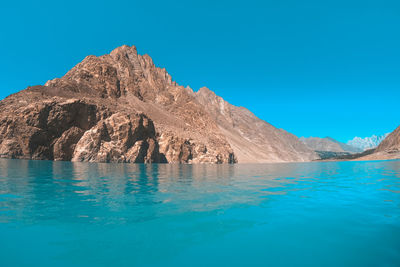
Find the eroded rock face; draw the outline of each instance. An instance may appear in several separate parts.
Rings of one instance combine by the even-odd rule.
[[[64,132],[56,141],[54,144],[53,150],[53,154],[54,160],[68,161],[72,159],[73,154],[75,150],[76,145],[84,133],[84,130],[80,128],[74,126]]]
[[[147,118],[144,114],[138,114],[132,115],[117,113],[106,119],[100,121],[93,127],[89,130],[85,132],[79,141],[76,145],[72,161],[79,161],[104,162],[128,162],[139,163],[166,162],[165,157],[159,153],[159,149],[156,137],[155,129],[152,121]]]
[[[172,133],[164,133],[159,137],[160,143],[160,151],[165,155],[169,162],[176,163],[233,163],[237,162],[232,149],[228,150],[228,153],[221,153],[221,148],[219,143],[214,146],[210,145],[208,146],[203,143],[198,143],[192,139],[185,139],[174,136]]]
[[[66,100],[57,98],[54,98],[24,105],[25,101],[20,102],[21,105],[1,105],[0,134],[0,156],[11,158],[70,160],[75,144],[86,130],[90,129],[95,123],[103,117],[107,116],[107,112],[106,108],[99,108],[95,105],[89,104],[77,99],[70,99]]]

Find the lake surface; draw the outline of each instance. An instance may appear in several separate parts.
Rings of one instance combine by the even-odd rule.
[[[295,163],[288,164],[178,165],[104,164],[14,160],[0,159],[0,266],[283,266],[400,266],[400,161]]]

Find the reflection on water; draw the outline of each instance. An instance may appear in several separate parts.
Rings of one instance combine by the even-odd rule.
[[[12,220],[28,222],[34,222],[40,220],[73,220],[77,217],[94,220],[105,220],[109,223],[114,222],[125,222],[150,219],[169,213],[175,214],[191,210],[203,211],[228,207],[234,204],[259,202],[259,196],[278,193],[265,191],[256,192],[257,187],[268,188],[278,187],[285,183],[293,183],[294,181],[287,179],[279,181],[273,176],[263,174],[264,168],[260,165],[252,165],[250,169],[243,173],[243,169],[233,165],[179,165],[109,164],[57,162],[45,161],[0,160],[0,193],[1,199],[0,206],[3,213],[0,213],[2,221]],[[279,166],[269,165],[268,171],[280,176],[293,172],[290,168],[280,169]],[[255,178],[252,182],[247,179],[248,175]],[[109,212],[113,213],[111,219]]]
[[[276,256],[288,253],[286,247],[295,246],[293,252],[303,264],[318,266],[328,258],[335,265],[372,263],[379,258],[386,257],[385,264],[395,266],[400,258],[400,161],[370,162],[338,162],[286,164],[243,164],[234,165],[106,164],[13,160],[0,159],[0,234],[6,242],[0,245],[0,256],[4,256],[8,263],[20,265],[24,263],[8,256],[15,252],[11,246],[17,233],[25,233],[19,242],[33,239],[36,232],[30,228],[40,226],[39,235],[57,239],[37,246],[43,249],[59,249],[41,263],[60,266],[80,263],[86,265],[113,264],[117,254],[119,265],[157,265],[161,262],[165,265],[175,266],[184,264],[188,257],[195,257],[200,250],[210,255],[199,262],[207,265],[207,257],[217,263],[223,255],[238,251],[254,259],[254,265],[273,264],[292,264],[290,257],[278,261],[259,249],[264,248]],[[363,260],[357,253],[375,243],[386,249],[375,251]],[[229,265],[243,265],[241,258],[232,256]],[[314,262],[303,253],[309,250],[315,251]],[[132,257],[125,249],[134,250],[142,256]],[[343,249],[359,251],[349,256]],[[334,255],[322,250],[327,245]],[[238,246],[247,242],[247,250]],[[219,255],[211,254],[218,246]],[[29,260],[39,260],[33,254]],[[228,264],[226,258],[220,265]],[[99,257],[98,251],[105,252]]]

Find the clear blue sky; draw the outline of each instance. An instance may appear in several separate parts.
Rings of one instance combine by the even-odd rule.
[[[331,1],[295,1],[291,0],[261,1],[248,0],[244,1],[82,1],[64,1],[3,1],[0,10],[0,99],[31,85],[43,84],[49,79],[60,77],[88,54],[102,55],[123,44],[136,45],[140,53],[148,53],[158,66],[164,67],[180,85],[190,85],[195,91],[205,85],[233,104],[247,107],[258,116],[278,127],[283,128],[299,136],[330,136],[344,142],[356,136],[367,136],[389,132],[400,124],[400,1],[339,0]]]

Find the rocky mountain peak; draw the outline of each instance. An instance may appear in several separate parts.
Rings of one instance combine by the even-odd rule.
[[[99,96],[103,98],[118,98],[123,95],[132,94],[143,101],[155,101],[159,93],[167,90],[172,86],[177,86],[165,69],[156,67],[152,59],[149,55],[139,55],[135,46],[130,46],[124,45],[115,49],[109,54],[101,56],[86,56],[83,61],[79,63],[61,78],[48,81],[45,86],[57,88],[62,88],[65,90]]]
[[[123,45],[102,56],[87,56],[62,77],[48,81],[44,86],[36,86],[20,92],[2,101],[0,107],[0,156],[6,157],[40,159],[115,162],[179,162],[184,163],[207,162],[219,163],[256,162],[308,161],[316,158],[316,154],[300,142],[298,138],[259,119],[247,109],[231,105],[205,86],[195,93],[189,86],[185,88],[175,83],[165,69],[157,67],[150,56],[138,54],[136,47]]]
[[[123,45],[121,46],[116,48],[110,52],[110,55],[113,57],[119,54],[120,55],[127,55],[125,56],[134,55],[138,55],[136,46],[132,45],[133,46]]]
[[[207,95],[214,96],[215,98],[216,94],[208,88],[206,87],[201,87],[197,92],[197,94],[207,96],[209,96]]]

